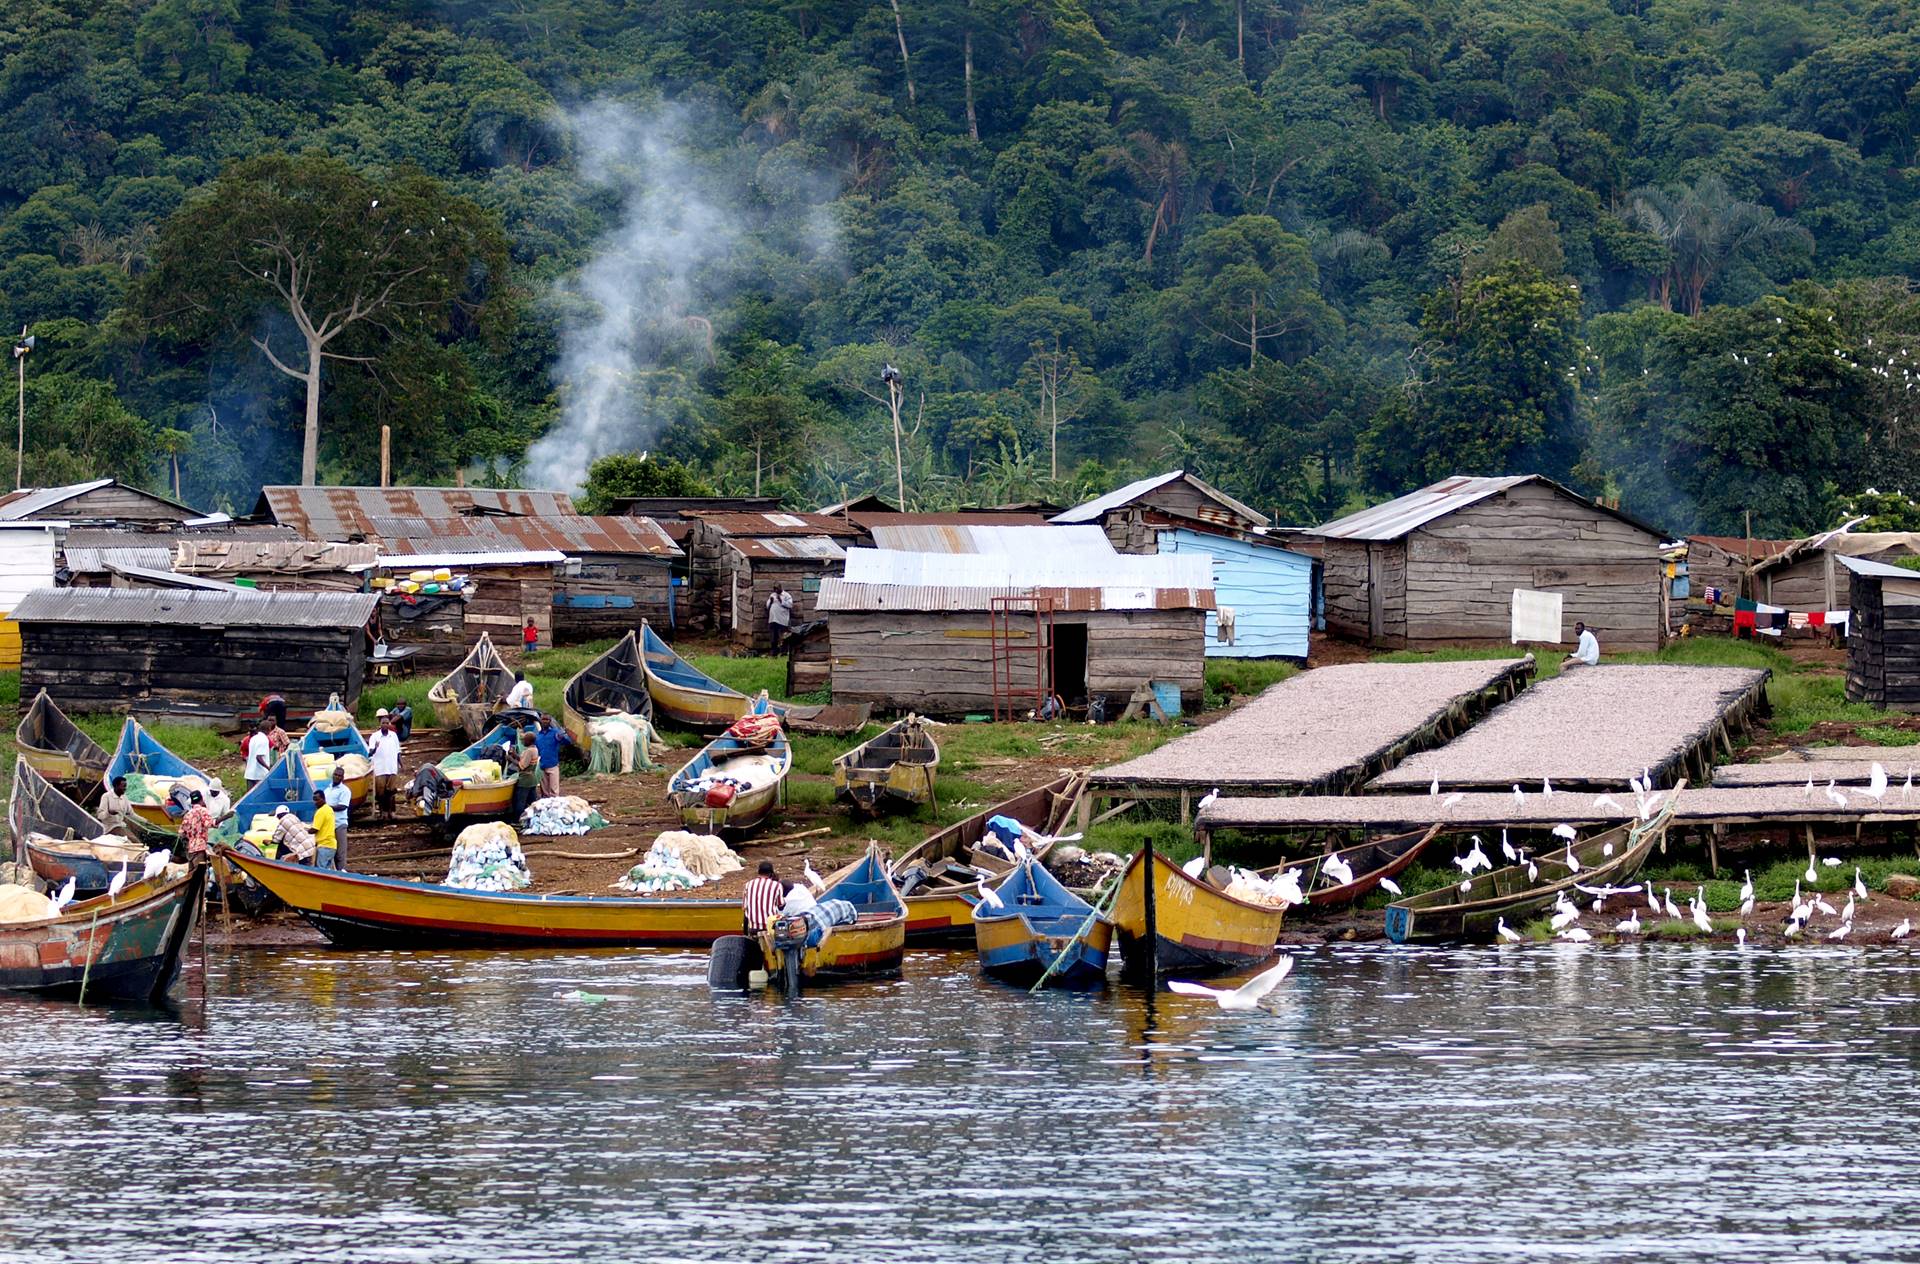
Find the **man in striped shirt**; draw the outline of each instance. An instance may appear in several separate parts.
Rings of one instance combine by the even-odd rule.
[[[772,861],[763,860],[759,863],[756,876],[747,882],[743,896],[743,915],[745,932],[750,935],[757,935],[781,909],[785,899],[785,885],[777,878]]]

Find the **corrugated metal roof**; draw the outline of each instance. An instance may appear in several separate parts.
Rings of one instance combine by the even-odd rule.
[[[1156,609],[1213,609],[1215,604],[1212,588],[1074,587],[963,586],[928,584],[857,583],[834,577],[822,578],[815,608],[820,611],[869,611],[956,612],[989,610],[993,597],[1046,596],[1054,600],[1056,613]]]
[[[1312,533],[1325,538],[1365,541],[1396,540],[1428,523],[1524,484],[1541,482],[1577,502],[1625,522],[1652,535],[1661,536],[1658,530],[1620,511],[1594,502],[1556,481],[1537,474],[1499,477],[1455,476],[1320,526]]]
[[[728,547],[748,558],[828,562],[841,562],[847,554],[840,544],[831,538],[813,536],[767,537],[734,537],[725,541]]]
[[[1902,532],[1862,532],[1836,531],[1795,541],[1785,550],[1756,562],[1751,572],[1756,575],[1765,574],[1791,565],[1814,553],[1831,553],[1839,557],[1868,557],[1874,554],[1899,552],[1904,555],[1920,554],[1920,533]]]
[[[19,520],[85,493],[112,485],[116,481],[110,477],[61,487],[38,489],[19,489],[0,497],[0,519]]]
[[[163,546],[100,548],[67,546],[64,551],[65,565],[69,571],[79,574],[103,574],[113,567],[132,567],[162,570],[169,569],[172,552]]]
[[[1920,581],[1920,571],[1905,568],[1863,558],[1841,555],[1837,560],[1850,571],[1868,577],[1912,581]]]
[[[1138,480],[1107,494],[1058,514],[1051,520],[1057,524],[1095,523],[1107,513],[1122,507],[1143,496],[1177,481],[1184,481],[1255,526],[1266,527],[1270,521],[1266,516],[1181,469]]]
[[[374,568],[379,570],[402,571],[433,567],[457,568],[482,566],[559,565],[569,561],[567,554],[554,550],[491,550],[441,553],[397,554],[380,557]]]
[[[300,538],[291,528],[270,524],[224,524],[202,529],[191,529],[179,523],[179,529],[161,530],[134,530],[125,528],[77,527],[67,533],[65,540],[68,547],[137,547],[152,546],[169,547],[178,540],[230,541],[296,540]]]
[[[391,552],[465,551],[471,547],[492,548],[555,549],[574,554],[586,553],[671,558],[680,556],[681,549],[660,525],[649,517],[576,516],[566,517],[480,517],[432,520],[419,517],[383,516],[370,519],[370,534],[386,544]]]
[[[305,539],[346,541],[371,535],[371,520],[380,517],[412,517],[439,521],[462,518],[477,512],[533,517],[578,517],[570,497],[562,491],[435,487],[331,487],[269,486],[262,489],[260,505],[278,523],[293,527]]]
[[[175,572],[165,567],[151,567],[135,565],[111,565],[107,568],[114,575],[136,581],[141,585],[152,587],[227,592],[234,591],[235,586],[230,583]]]
[[[1084,553],[1027,551],[1020,553],[947,554],[857,548],[847,551],[846,579],[850,582],[1028,590],[1036,587],[1212,589],[1212,559],[1202,552],[1159,555],[1108,554],[1101,558]]]
[[[271,627],[280,626],[364,627],[373,617],[379,599],[371,594],[284,592],[263,592],[234,588],[221,592],[162,589],[45,588],[26,594],[12,612],[14,621],[85,624],[170,624]]]
[[[287,575],[368,570],[380,557],[379,545],[327,543],[299,541],[180,540],[176,541],[170,557],[170,567],[179,573],[201,575],[234,575],[267,573]]]
[[[871,527],[871,533],[880,549],[911,552],[955,554],[1022,553],[1034,550],[1058,551],[1086,556],[1096,566],[1115,553],[1103,529],[1097,526],[974,524],[965,525],[908,524]]]
[[[698,520],[724,535],[759,537],[820,535],[847,538],[858,536],[861,532],[844,519],[825,515],[782,511],[755,512],[701,511],[687,511],[687,517]]]
[[[982,509],[939,513],[914,513],[853,511],[845,515],[856,525],[870,533],[877,527],[945,526],[1046,526],[1051,521],[1046,514],[1022,510],[1018,511],[986,510]]]

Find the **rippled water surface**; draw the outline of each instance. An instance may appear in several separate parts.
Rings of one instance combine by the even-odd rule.
[[[1804,950],[1779,954],[1679,947],[1600,951],[1566,946],[1521,952],[1352,949],[1303,954],[1271,1014],[1224,1013],[1189,998],[1117,988],[1103,995],[1033,997],[978,980],[970,954],[910,954],[906,980],[783,1001],[709,995],[702,956],[674,953],[377,955],[254,952],[212,957],[204,997],[170,1011],[102,1011],[0,998],[0,1257],[9,1260],[786,1260],[1327,1260],[1920,1259],[1920,969],[1907,953]]]

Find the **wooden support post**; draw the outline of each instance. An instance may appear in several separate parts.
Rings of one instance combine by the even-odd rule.
[[[380,452],[380,487],[385,488],[390,486],[391,468],[391,426],[384,423],[381,427]]]
[[[1157,990],[1158,977],[1157,964],[1157,915],[1156,898],[1157,876],[1155,869],[1153,848],[1150,837],[1144,842],[1142,851],[1144,920],[1145,982],[1150,994]]]
[[[1183,788],[1180,792],[1179,800],[1180,804],[1180,822],[1183,826],[1189,824],[1191,820],[1191,791]]]
[[[1708,835],[1708,845],[1710,865],[1710,876],[1717,878],[1718,874],[1717,844],[1719,839],[1725,832],[1726,828],[1724,824],[1716,823],[1711,826]]]
[[[1094,796],[1093,792],[1085,792],[1080,795],[1076,807],[1076,822],[1078,830],[1084,834],[1090,827]]]

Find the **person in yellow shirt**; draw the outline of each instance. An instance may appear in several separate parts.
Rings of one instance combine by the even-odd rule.
[[[314,867],[322,869],[338,870],[337,857],[338,844],[336,832],[336,817],[334,809],[327,803],[324,791],[315,790],[313,797],[316,808],[312,823],[315,845]]]

